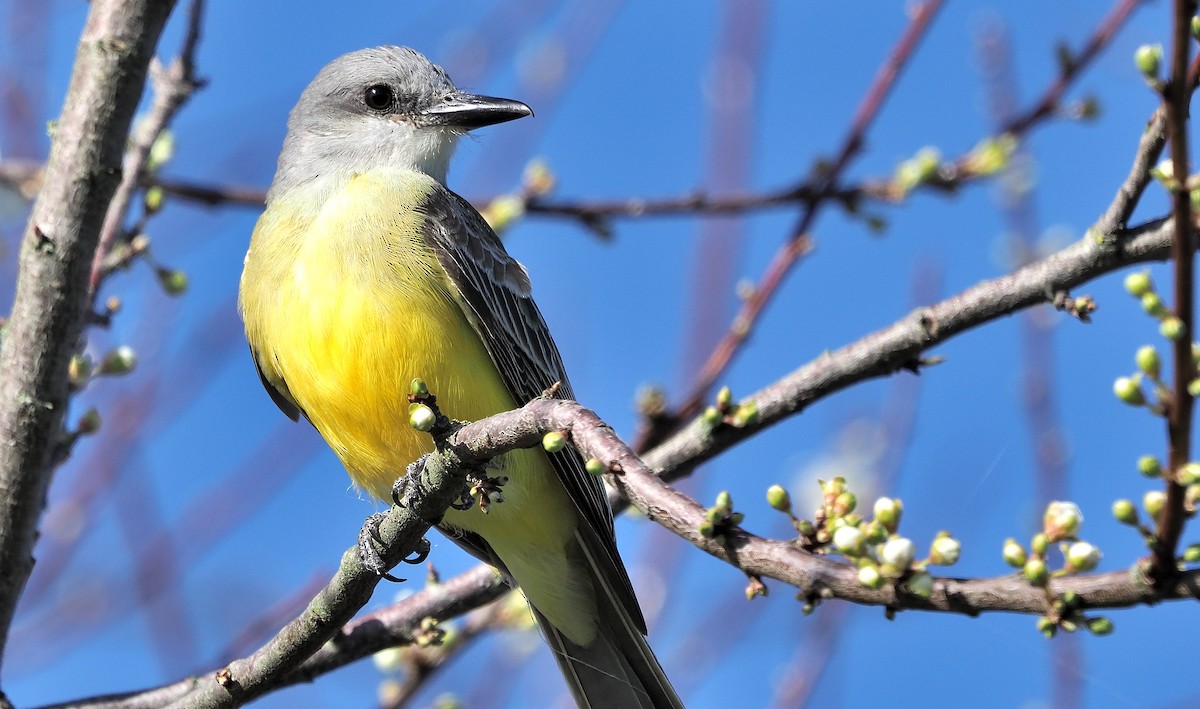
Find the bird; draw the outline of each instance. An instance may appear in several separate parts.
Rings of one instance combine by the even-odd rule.
[[[320,70],[293,107],[265,208],[253,229],[240,283],[239,307],[256,369],[271,399],[292,420],[307,419],[327,442],[360,490],[385,501],[408,464],[434,448],[430,437],[410,427],[408,394],[413,379],[422,378],[447,417],[471,421],[518,407],[550,390],[559,398],[574,398],[559,352],[531,293],[530,277],[472,205],[445,185],[456,142],[471,130],[533,115],[523,102],[462,92],[441,68],[412,48],[384,45],[343,54]],[[612,516],[600,478],[587,472],[581,456],[569,448],[551,456],[541,449],[515,450],[493,461],[506,479],[501,503],[447,510],[438,528],[466,550],[496,567],[521,589],[578,705],[592,709],[684,706],[646,640],[646,623],[616,545]]]

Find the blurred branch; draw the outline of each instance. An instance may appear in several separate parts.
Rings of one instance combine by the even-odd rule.
[[[33,565],[32,550],[54,463],[68,397],[67,363],[78,342],[88,310],[88,268],[97,245],[104,214],[118,183],[125,137],[144,86],[146,68],[173,2],[141,0],[94,0],[88,15],[43,184],[23,238],[16,295],[0,349],[0,439],[6,442],[0,449],[0,566],[5,572],[0,580],[0,635],[7,636],[15,607]]]
[[[165,69],[155,58],[150,65],[150,77],[153,90],[153,100],[148,115],[140,120],[129,140],[130,145],[125,155],[122,178],[109,204],[92,264],[89,286],[94,297],[104,276],[112,270],[106,265],[114,246],[119,238],[125,238],[123,226],[134,196],[151,166],[150,161],[152,149],[172,119],[202,82],[196,78],[194,57],[198,44],[204,9],[204,0],[191,0],[184,42],[179,56]]]

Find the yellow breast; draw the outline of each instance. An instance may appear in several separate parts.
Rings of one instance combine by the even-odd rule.
[[[463,313],[444,272],[422,234],[424,215],[417,207],[438,185],[421,173],[380,170],[356,176],[317,209],[301,195],[274,199],[257,224],[242,279],[241,305],[249,339],[267,380],[284,386],[339,457],[355,483],[379,499],[389,499],[393,483],[408,464],[433,448],[429,436],[409,427],[407,395],[412,378],[424,378],[445,414],[459,420],[474,420],[524,404],[512,400],[479,337]],[[590,625],[573,628],[572,609],[586,602],[591,590],[570,582],[564,550],[572,541],[576,511],[542,452],[518,450],[499,461],[511,482],[504,488],[505,500],[485,516],[477,511],[448,511],[446,521],[485,538],[542,611],[582,639],[591,633]]]

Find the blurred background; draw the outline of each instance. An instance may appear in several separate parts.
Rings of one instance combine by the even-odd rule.
[[[336,3],[264,0],[208,3],[196,69],[208,82],[173,123],[175,151],[162,177],[205,186],[267,187],[291,108],[312,75],[338,54],[379,43],[411,45],[441,64],[464,89],[526,101],[537,117],[481,131],[461,143],[449,186],[479,204],[520,188],[527,165],[544,160],[557,184],[547,200],[595,201],[774,191],[797,183],[837,152],[871,80],[910,21],[905,3],[525,1]],[[4,687],[22,707],[150,686],[197,672],[257,647],[326,580],[376,504],[360,495],[312,428],[285,420],[266,396],[250,362],[235,304],[241,262],[258,209],[234,204],[211,207],[171,197],[146,229],[153,257],[108,280],[103,293],[124,303],[108,329],[90,329],[88,350],[98,359],[122,344],[138,353],[135,372],[94,382],[77,400],[73,418],[95,406],[104,422],[58,473],[44,520],[35,569],[10,640]],[[1113,399],[1112,379],[1132,371],[1134,349],[1159,337],[1116,274],[1078,289],[1099,303],[1090,325],[1042,306],[960,336],[931,352],[947,360],[918,377],[905,373],[843,391],[721,456],[681,485],[705,505],[726,488],[756,534],[788,536],[787,520],[764,503],[767,485],[786,484],[805,516],[816,506],[819,479],[844,474],[867,506],[873,493],[904,499],[904,531],[923,548],[939,529],[963,541],[958,577],[1008,574],[999,552],[1006,537],[1028,540],[1048,499],[1072,499],[1086,515],[1082,536],[1104,549],[1103,571],[1129,567],[1145,550],[1137,535],[1110,518],[1110,502],[1156,486],[1136,474],[1137,456],[1164,453],[1165,425]],[[768,580],[769,597],[745,601],[743,574],[628,514],[617,523],[621,549],[652,623],[651,641],[688,706],[863,706],[875,702],[936,706],[1194,706],[1200,699],[1193,658],[1200,608],[1186,601],[1114,613],[1115,635],[1042,638],[1033,617],[997,614],[979,618],[906,612],[887,622],[883,610],[830,602],[804,617],[794,589]],[[1141,5],[1066,94],[1062,114],[1031,127],[1004,176],[967,183],[954,194],[919,189],[898,205],[867,201],[858,217],[826,204],[812,230],[815,248],[791,273],[721,382],[743,397],[818,356],[1082,236],[1113,199],[1156,101],[1131,61],[1139,44],[1169,41],[1169,3]],[[580,398],[629,439],[638,428],[637,392],[656,384],[676,403],[797,220],[797,203],[732,216],[612,218],[602,234],[572,218],[531,214],[505,233],[509,250],[525,264]],[[844,182],[886,177],[927,145],[951,160],[993,135],[1003,118],[1030,109],[1060,76],[1059,46],[1078,51],[1118,3],[1076,0],[1051,3],[960,1],[943,7],[887,98]],[[77,0],[0,0],[0,161],[44,160],[88,5]],[[534,632],[509,631],[479,641],[424,686],[410,706],[428,706],[450,692],[472,707],[568,706],[554,663]],[[261,700],[263,707],[372,707],[388,674],[368,660]],[[8,308],[26,202],[0,187],[0,311]],[[445,577],[474,565],[454,545],[434,534],[431,560]],[[182,42],[187,9],[180,5],[160,45],[159,57],[172,58]],[[153,265],[186,273],[190,288],[178,298],[164,292]],[[1162,190],[1152,185],[1134,221],[1166,213]],[[420,585],[380,586],[370,610]],[[1071,118],[1091,98],[1100,111],[1092,121]]]

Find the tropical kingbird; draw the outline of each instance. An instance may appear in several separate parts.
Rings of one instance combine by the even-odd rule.
[[[357,485],[385,501],[408,464],[433,448],[430,438],[410,427],[408,393],[413,378],[424,378],[446,416],[470,421],[518,407],[558,383],[557,397],[573,396],[558,351],[530,294],[529,278],[475,208],[445,186],[448,164],[458,138],[471,129],[532,115],[525,103],[461,92],[441,68],[410,48],[382,47],[345,54],[321,70],[294,107],[265,210],[254,230],[241,281],[240,306],[255,363],[273,401],[294,420],[303,414],[331,446]],[[645,623],[616,546],[612,518],[600,479],[586,472],[580,455],[569,449],[551,456],[540,450],[517,450],[495,460],[509,479],[500,504],[447,511],[439,527],[467,550],[506,572],[523,591],[578,704],[587,708],[682,707],[645,638]]]

